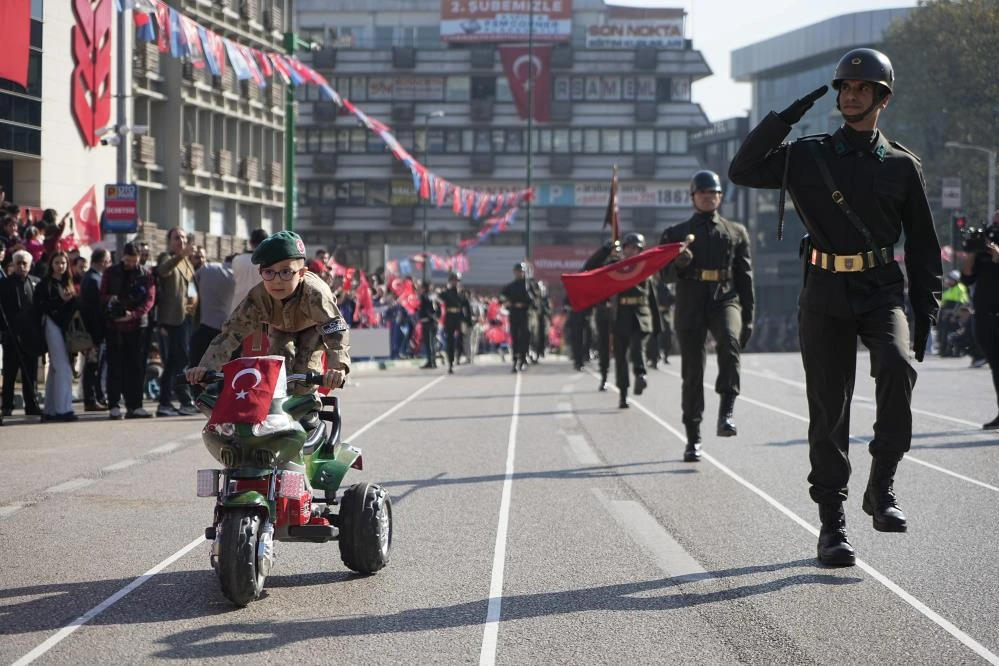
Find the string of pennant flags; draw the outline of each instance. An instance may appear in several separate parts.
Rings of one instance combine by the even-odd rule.
[[[206,28],[161,0],[116,0],[119,12],[131,8],[138,41],[156,42],[159,51],[175,57],[188,59],[196,69],[207,68],[213,76],[222,76],[229,67],[238,80],[251,80],[261,88],[266,87],[268,79],[278,77],[287,85],[296,87],[308,84],[317,86],[325,99],[345,109],[357,118],[359,122],[382,139],[395,158],[403,162],[411,171],[415,190],[420,198],[439,208],[450,205],[454,214],[474,220],[485,220],[476,235],[460,242],[454,256],[446,257],[430,256],[432,264],[441,264],[441,269],[454,271],[456,258],[467,253],[489,238],[510,228],[514,224],[520,205],[534,198],[532,189],[496,194],[461,187],[431,172],[403,147],[386,124],[370,116],[335,91],[324,76],[295,57],[241,45]],[[409,258],[419,265],[424,260],[418,256]]]

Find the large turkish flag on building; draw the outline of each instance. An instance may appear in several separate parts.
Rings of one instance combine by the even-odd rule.
[[[0,0],[0,26],[3,26],[3,54],[0,58],[0,78],[14,82],[27,89],[30,46],[30,18],[31,0]]]
[[[208,425],[224,423],[258,424],[266,420],[273,399],[286,395],[286,376],[283,356],[258,356],[250,358],[239,358],[224,365],[222,369],[224,378],[221,392],[212,411]]]
[[[633,257],[621,260],[600,268],[580,273],[563,274],[561,278],[573,310],[578,312],[603,301],[635,285],[663,268],[681,252],[687,244],[681,242],[657,246],[644,251]]]
[[[552,45],[535,46],[531,49],[525,45],[500,45],[499,50],[505,73],[521,119],[528,119],[530,102],[528,96],[529,84],[533,81],[533,92],[534,121],[549,122],[551,118],[551,94],[552,86],[551,65]]]

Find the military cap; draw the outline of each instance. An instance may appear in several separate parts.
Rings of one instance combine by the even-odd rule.
[[[627,234],[622,242],[622,246],[634,245],[640,249],[645,249],[645,239],[644,234],[633,232]]]
[[[702,170],[693,175],[690,185],[690,190],[691,194],[701,191],[707,191],[722,192],[723,190],[719,176],[715,172],[708,170]]]
[[[252,264],[266,267],[283,260],[297,258],[305,259],[305,245],[300,236],[294,232],[282,230],[267,237],[254,251],[251,257]]]
[[[515,264],[514,265],[513,270],[516,271],[522,271],[522,272],[526,270],[526,266],[524,262],[519,262]]]
[[[448,275],[448,281],[460,281],[461,279],[461,274],[458,272],[450,272]]]
[[[855,80],[866,81],[878,84],[886,88],[888,93],[892,93],[895,79],[892,64],[885,54],[877,50],[866,48],[858,48],[847,52],[840,60],[835,71],[832,84],[834,89],[839,90],[843,80]]]

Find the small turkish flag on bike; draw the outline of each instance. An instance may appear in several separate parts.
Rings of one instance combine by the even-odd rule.
[[[256,424],[266,421],[273,399],[287,396],[287,382],[283,356],[257,356],[259,357],[240,358],[225,364],[222,369],[224,378],[222,388],[208,422],[208,426],[223,423],[246,424]]]
[[[681,252],[686,244],[681,242],[655,246],[636,255],[593,270],[580,273],[562,274],[561,278],[573,311],[579,312],[635,285],[663,268]]]

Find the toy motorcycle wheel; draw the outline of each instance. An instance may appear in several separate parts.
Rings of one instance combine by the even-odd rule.
[[[262,524],[260,514],[250,509],[228,511],[221,521],[219,541],[218,574],[223,595],[238,606],[245,606],[258,597],[263,590],[265,577],[258,565],[258,542]]]
[[[387,492],[378,485],[362,482],[350,487],[344,493],[340,503],[339,520],[340,524],[339,545],[342,562],[350,569],[361,574],[372,574],[383,568],[389,562],[392,537],[392,509],[391,500]]]

